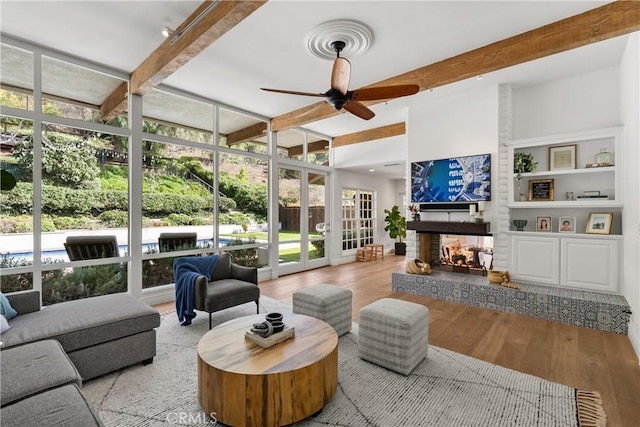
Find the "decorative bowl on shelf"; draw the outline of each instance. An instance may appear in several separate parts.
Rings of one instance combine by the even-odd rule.
[[[517,231],[524,231],[524,228],[527,224],[527,220],[521,219],[514,219],[513,221],[512,219],[512,224],[515,226]]]

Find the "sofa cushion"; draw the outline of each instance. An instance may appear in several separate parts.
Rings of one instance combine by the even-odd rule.
[[[45,340],[15,347],[2,352],[2,360],[0,374],[2,378],[0,385],[0,406],[4,407],[17,401],[48,390],[67,384],[82,384],[80,376],[59,343],[54,340]]]
[[[16,316],[17,314],[16,310],[12,307],[9,301],[5,295],[1,292],[0,293],[0,315],[4,316],[6,320],[9,320]]]
[[[38,312],[21,315],[12,320],[12,328],[2,335],[3,349],[31,342],[47,339],[54,339],[60,342],[67,354],[73,351],[156,328],[160,325],[160,317],[158,311],[127,293],[119,293],[65,302],[47,306]]]
[[[86,427],[103,425],[80,391],[76,384],[64,386],[38,394],[2,408],[2,424],[8,426],[34,427],[45,426]]]
[[[211,276],[211,281],[227,279],[231,277],[231,259],[229,253],[220,253],[217,262]]]

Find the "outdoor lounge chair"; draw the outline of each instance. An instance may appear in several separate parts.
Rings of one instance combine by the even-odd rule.
[[[167,252],[179,250],[195,249],[197,244],[197,232],[180,232],[178,233],[161,233],[158,240],[160,252]]]
[[[90,236],[68,236],[65,242],[64,246],[69,257],[70,261],[88,260],[93,259],[116,257],[120,257],[116,236],[110,235],[94,235]]]

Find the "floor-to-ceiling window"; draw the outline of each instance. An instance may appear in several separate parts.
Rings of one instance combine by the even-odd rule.
[[[293,258],[305,269],[327,264],[326,241],[330,224],[325,225],[329,171],[329,138],[298,130],[283,131],[279,138],[270,138],[267,119],[166,87],[158,87],[146,95],[129,97],[126,109],[105,120],[102,105],[129,77],[104,67],[33,48],[26,44],[2,39],[2,139],[0,165],[18,181],[12,189],[0,192],[1,271],[3,292],[34,288],[43,292],[44,304],[113,292],[130,291],[142,296],[165,291],[173,283],[172,264],[174,257],[229,251],[235,264],[275,268]],[[278,230],[278,214],[269,213],[272,170],[297,170],[298,187],[294,202],[289,200],[289,207],[298,209],[298,231],[293,242],[289,230]],[[115,240],[115,254],[71,262],[65,244],[68,236],[106,236]],[[161,245],[162,234],[180,235],[196,235],[196,244]],[[280,243],[286,242],[296,250],[281,253]]]
[[[3,43],[0,48],[2,63],[1,83],[2,133],[0,157],[3,171],[16,181],[14,188],[3,190],[0,196],[2,291],[9,292],[22,289],[40,290],[44,305],[62,301],[127,290],[128,189],[126,179],[122,187],[114,188],[108,172],[110,165],[117,161],[127,171],[127,159],[112,157],[113,147],[130,137],[126,121],[120,118],[105,123],[100,118],[99,103],[123,82],[124,77],[73,59],[62,60],[54,56]],[[89,261],[71,261],[64,246],[68,238],[78,236],[89,237],[111,235],[123,246],[116,246],[112,257]]]

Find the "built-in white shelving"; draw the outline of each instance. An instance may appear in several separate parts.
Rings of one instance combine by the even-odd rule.
[[[623,145],[623,128],[616,127],[552,136],[510,141],[506,143],[508,172],[507,187],[507,203],[510,219],[525,219],[529,222],[525,232],[511,231],[509,269],[514,279],[563,287],[608,292],[618,292],[617,277],[621,267],[623,240],[620,227],[623,203],[622,181]],[[589,215],[594,212],[614,212],[615,231],[609,235],[586,234],[585,228]],[[520,152],[530,154],[537,163],[535,171],[517,176],[513,169],[514,155]],[[551,148],[555,151],[569,151],[575,155],[575,167],[551,170]],[[614,154],[614,161],[612,165],[597,167],[587,167],[594,163],[595,156],[603,150]],[[575,233],[558,233],[560,216],[574,217]],[[551,219],[552,232],[536,232],[536,220],[539,216]],[[537,197],[531,197],[529,190],[531,181],[548,185]],[[606,199],[577,199],[586,192],[597,192],[601,195],[607,195]],[[553,189],[553,198],[547,191],[548,187]],[[570,193],[574,195],[574,200],[569,200]]]
[[[508,159],[507,164],[513,165],[514,153],[521,152],[532,154],[537,165],[535,172],[522,174],[519,180],[511,168],[508,183],[508,207],[517,209],[546,208],[590,208],[623,207],[622,182],[622,161],[603,167],[586,167],[594,162],[594,157],[603,149],[613,153],[616,159],[622,160],[622,127],[617,127],[552,136],[510,141],[506,143]],[[568,169],[550,170],[550,149],[559,147],[575,147],[575,168]],[[553,180],[554,197],[550,200],[531,200],[529,196],[530,182],[537,180]],[[585,191],[598,191],[608,199],[578,200],[578,196],[582,196]],[[567,200],[567,192],[572,192],[576,200]]]

